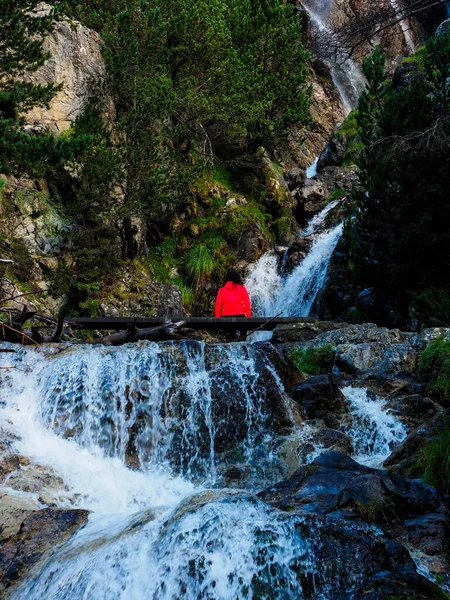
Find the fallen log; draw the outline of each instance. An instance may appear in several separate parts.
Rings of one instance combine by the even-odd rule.
[[[125,331],[121,331],[110,335],[95,339],[93,343],[111,346],[116,346],[124,344],[143,340],[152,341],[160,341],[190,339],[201,339],[201,336],[195,331],[183,327],[186,321],[180,321],[175,323],[169,322],[155,327],[138,329],[134,324],[130,323]]]

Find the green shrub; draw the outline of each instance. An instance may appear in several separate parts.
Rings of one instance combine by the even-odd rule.
[[[310,348],[306,349],[302,348],[296,348],[289,353],[289,358],[298,369],[303,372],[310,375],[317,375],[329,373],[332,369],[334,358],[334,349],[332,345],[325,345],[318,348]]]
[[[271,217],[265,211],[264,207],[256,202],[251,201],[244,205],[236,205],[226,213],[223,231],[226,239],[232,242],[238,240],[244,231],[248,230],[252,225],[257,224],[267,238],[272,238],[268,227],[268,223]]]
[[[428,441],[422,449],[417,462],[417,465],[423,473],[424,482],[434,486],[445,494],[450,494],[450,430],[444,430],[436,439]]]
[[[178,265],[175,255],[177,244],[177,240],[173,238],[167,238],[161,244],[150,249],[147,255],[146,263],[154,277],[158,280],[166,282],[170,279],[170,270]]]
[[[328,199],[328,203],[329,203],[335,200],[344,198],[346,195],[346,194],[345,190],[341,189],[336,189],[329,195]]]
[[[275,220],[272,225],[272,230],[274,234],[275,240],[280,243],[284,242],[291,232],[291,223],[292,221],[290,216],[284,216]]]
[[[430,326],[443,326],[448,327],[450,324],[450,294],[449,290],[431,287],[417,294],[412,294],[411,309],[412,316],[421,322]]]
[[[427,374],[431,375],[431,381],[428,387],[428,391],[433,395],[438,397],[443,404],[448,405],[450,398],[450,341],[446,341],[443,337],[439,337],[428,345],[422,354],[419,361],[419,371],[423,374]]]
[[[213,234],[216,232],[211,232],[201,240],[190,248],[186,254],[184,261],[184,267],[189,277],[193,279],[197,287],[201,284],[205,277],[211,276],[215,271],[219,270],[222,263],[222,259],[221,252],[226,244],[224,239]]]
[[[417,64],[420,72],[425,70],[425,62],[427,51],[425,46],[420,46],[413,54],[403,59],[402,64],[409,63]]]

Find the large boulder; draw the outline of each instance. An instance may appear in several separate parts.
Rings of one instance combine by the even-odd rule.
[[[49,107],[36,107],[27,113],[26,117],[30,127],[47,128],[51,131],[57,133],[69,129],[74,120],[83,112],[89,100],[93,95],[101,92],[106,75],[106,71],[102,51],[102,42],[99,34],[78,22],[67,19],[55,23],[54,28],[44,42],[44,50],[50,53],[50,57],[42,67],[30,76],[33,83],[44,85],[50,83],[63,83],[63,87],[51,102]],[[48,14],[50,7],[42,2],[37,8],[36,13],[40,15]],[[105,98],[105,112],[112,114],[112,101]]]
[[[10,537],[4,542],[0,544],[0,591],[5,591],[30,574],[31,569],[36,569],[55,549],[59,545],[71,537],[76,531],[87,523],[89,513],[85,510],[75,509],[68,510],[52,508],[46,508],[32,513],[24,520],[17,534]]]
[[[310,377],[294,386],[291,392],[292,397],[299,406],[302,417],[306,419],[324,418],[330,413],[341,412],[346,411],[345,397],[335,383],[333,376],[329,375],[319,375]]]
[[[429,512],[435,512],[441,507],[441,501],[435,489],[417,480],[406,479],[400,475],[363,466],[342,453],[330,450],[317,457],[311,464],[300,468],[289,480],[281,482],[258,494],[261,498],[280,509],[318,514],[331,514],[336,516],[359,517],[371,521],[390,523],[392,519],[399,521]]]
[[[450,428],[450,408],[443,411],[436,411],[435,416],[427,420],[411,432],[403,442],[384,462],[384,466],[393,471],[404,474],[417,472],[418,468],[420,469],[420,458],[425,444],[438,438],[442,430]]]
[[[306,348],[316,348],[326,345],[332,345],[335,350],[335,365],[345,373],[379,377],[390,377],[401,372],[414,373],[417,366],[418,354],[425,346],[424,337],[418,334],[401,331],[397,329],[392,330],[369,323],[358,325],[350,325],[327,331],[302,344]]]

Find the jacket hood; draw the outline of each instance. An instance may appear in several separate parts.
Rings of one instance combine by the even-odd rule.
[[[240,284],[236,284],[235,282],[227,281],[224,286],[226,289],[231,290],[235,288],[235,287]]]

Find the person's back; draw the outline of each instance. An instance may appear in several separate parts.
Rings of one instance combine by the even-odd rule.
[[[251,315],[250,299],[246,288],[241,284],[231,281],[227,281],[224,286],[220,289],[217,297],[215,315],[216,317],[231,316],[243,316],[250,317]]]
[[[251,310],[250,297],[237,272],[233,270],[229,270],[226,275],[225,280],[225,284],[220,288],[216,299],[215,314],[215,318],[226,317],[251,317]],[[246,339],[247,330],[244,326],[239,326],[239,330],[229,332],[229,340]]]

